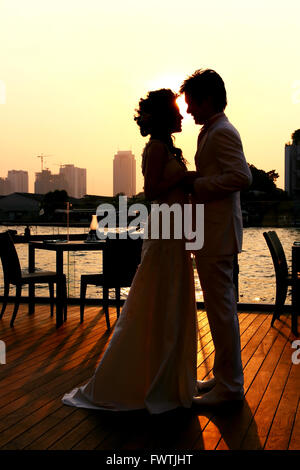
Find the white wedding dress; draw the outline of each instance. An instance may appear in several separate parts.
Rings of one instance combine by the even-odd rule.
[[[77,407],[119,411],[128,410],[146,409],[151,413],[160,413],[179,407],[190,407],[196,386],[196,367],[197,345],[196,310],[193,270],[190,252],[185,249],[185,240],[144,239],[141,262],[132,283],[129,294],[116,325],[112,338],[94,374],[86,385],[79,387],[64,395],[62,400],[64,404]],[[171,204],[175,203],[183,204],[188,202],[184,193],[180,188],[176,186],[164,199],[156,202]],[[180,165],[171,155],[164,171],[164,178],[168,178],[174,171],[178,171]],[[145,148],[143,158],[146,159],[150,142]]]

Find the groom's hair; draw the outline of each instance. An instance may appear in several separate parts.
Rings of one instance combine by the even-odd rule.
[[[184,93],[188,95],[193,99],[199,104],[201,104],[205,98],[211,97],[214,107],[216,112],[223,112],[227,104],[227,100],[226,91],[224,83],[222,79],[218,73],[211,69],[200,69],[195,72],[183,82],[180,89],[180,93]]]

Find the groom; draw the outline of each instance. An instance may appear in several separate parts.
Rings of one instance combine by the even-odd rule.
[[[245,158],[239,133],[229,121],[224,112],[227,102],[226,92],[223,80],[215,71],[209,69],[197,71],[182,84],[180,92],[185,94],[185,99],[188,106],[187,111],[193,116],[195,123],[203,126],[199,135],[195,158],[196,172],[188,172],[185,182],[192,186],[193,203],[204,203],[204,247],[194,253],[199,277],[204,297],[205,306],[215,348],[215,357],[213,371],[215,377],[209,381],[197,381],[197,396],[192,399],[195,403],[207,406],[216,406],[228,402],[242,401],[244,397],[239,326],[233,278],[233,255],[241,251],[242,241],[242,219],[240,203],[240,190],[247,188],[251,184],[252,178]]]

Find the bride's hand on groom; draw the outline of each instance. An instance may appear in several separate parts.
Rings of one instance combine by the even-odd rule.
[[[185,192],[190,194],[193,193],[193,184],[195,180],[195,179],[199,177],[199,174],[195,171],[187,171],[181,181],[181,183]]]

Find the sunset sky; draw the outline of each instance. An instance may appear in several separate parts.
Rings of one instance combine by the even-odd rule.
[[[33,191],[34,174],[42,165],[36,155],[49,155],[44,166],[57,173],[61,163],[87,168],[87,190],[89,194],[112,195],[112,163],[114,154],[119,150],[132,150],[137,160],[137,191],[142,191],[141,153],[147,139],[141,137],[132,116],[139,99],[152,89],[170,87],[177,91],[182,81],[198,68],[213,68],[223,77],[227,89],[228,99],[227,115],[240,132],[247,161],[265,170],[275,169],[280,173],[279,186],[284,186],[284,146],[294,130],[300,128],[300,59],[299,48],[300,0],[225,0],[206,1],[198,0],[117,0],[110,2],[102,0],[0,0],[0,144],[1,166],[0,176],[5,177],[9,169],[28,170],[30,181],[29,191]],[[190,117],[185,117],[182,135],[176,134],[176,145],[182,147],[185,158],[190,162],[189,169],[194,170],[193,160],[199,128]]]

